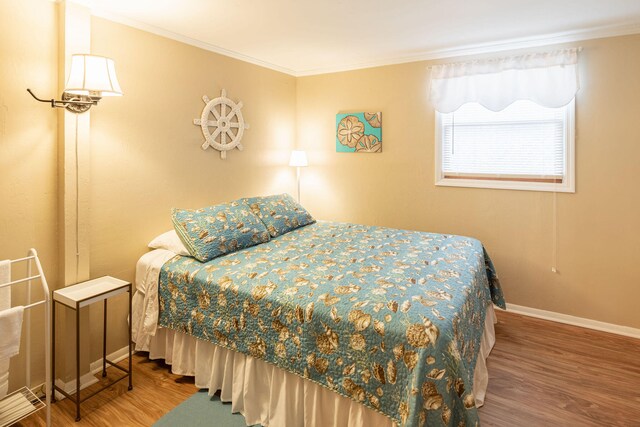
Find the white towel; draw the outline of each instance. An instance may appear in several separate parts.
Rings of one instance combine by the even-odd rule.
[[[0,358],[0,400],[6,396],[8,389],[8,381],[9,359]],[[0,284],[11,282],[11,264],[9,260],[2,260],[0,263]],[[0,311],[7,309],[11,307],[11,286],[7,286],[0,289]]]
[[[0,359],[0,399],[3,399],[7,395],[8,389],[9,359]]]
[[[19,353],[22,324],[24,310],[24,306],[17,306],[9,309],[0,311],[0,360],[11,358]]]
[[[0,311],[0,399],[4,398],[8,392],[9,369],[9,359],[19,353],[22,324],[24,309],[23,305]]]

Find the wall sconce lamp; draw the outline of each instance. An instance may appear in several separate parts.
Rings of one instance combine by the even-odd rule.
[[[71,70],[61,100],[47,100],[38,98],[30,89],[26,89],[37,101],[50,103],[52,108],[64,108],[71,112],[79,114],[88,111],[93,105],[97,105],[101,98],[107,96],[123,96],[116,75],[114,61],[109,58],[101,56],[81,54],[73,54],[71,60]]]
[[[307,156],[305,151],[297,150],[292,150],[290,158],[289,166],[296,167],[297,183],[297,198],[299,204],[300,202],[300,167],[304,167],[308,166]]]

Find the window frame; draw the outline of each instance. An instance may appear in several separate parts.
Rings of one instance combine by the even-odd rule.
[[[481,179],[465,178],[446,178],[442,169],[442,152],[444,143],[442,130],[443,126],[442,113],[435,111],[435,186],[480,188],[535,191],[575,193],[575,98],[565,107],[565,175],[562,183],[511,180],[507,177],[501,179],[497,174],[496,179],[486,178]]]

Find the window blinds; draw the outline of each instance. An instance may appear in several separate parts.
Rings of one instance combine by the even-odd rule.
[[[525,99],[514,103],[500,112],[493,112],[477,103],[467,103],[454,112],[440,115],[442,138],[442,171],[445,178],[499,179],[562,183],[566,172],[565,158],[566,120],[567,108],[572,108],[573,102],[568,106],[557,108],[546,108]]]

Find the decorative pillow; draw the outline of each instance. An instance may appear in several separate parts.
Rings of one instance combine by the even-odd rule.
[[[284,194],[261,197],[257,197],[242,199],[250,208],[253,213],[263,222],[272,237],[277,237],[295,229],[315,222],[314,218],[299,204],[288,194]]]
[[[251,211],[248,206],[238,202],[239,201],[217,205],[196,210],[172,209],[172,221],[178,235],[192,256],[200,261],[205,262],[219,256],[267,241],[271,238],[265,226]]]
[[[154,249],[164,249],[172,252],[177,255],[186,256],[190,256],[190,254],[182,242],[174,229],[166,232],[154,238],[148,245],[149,248]]]

